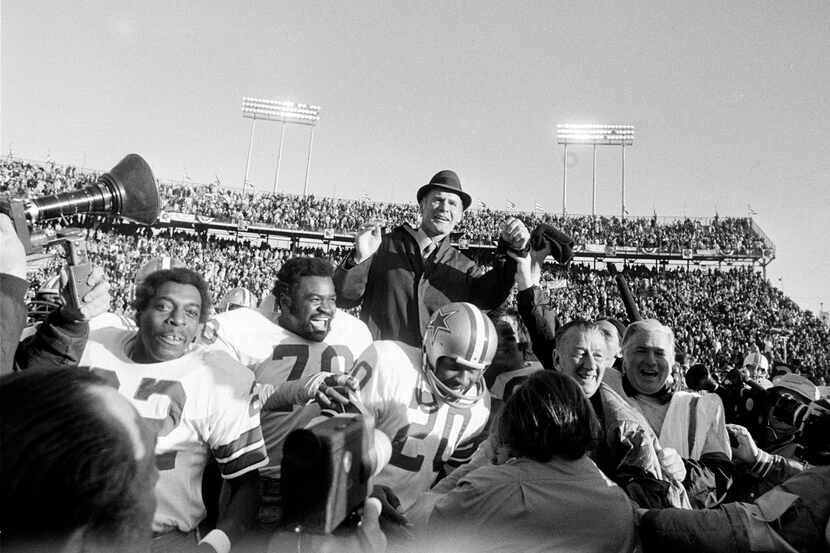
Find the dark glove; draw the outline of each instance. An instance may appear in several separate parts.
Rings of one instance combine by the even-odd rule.
[[[531,249],[536,250],[540,250],[547,246],[550,248],[550,253],[558,263],[564,264],[571,260],[573,256],[574,241],[567,235],[550,225],[541,222],[531,233],[530,242]]]

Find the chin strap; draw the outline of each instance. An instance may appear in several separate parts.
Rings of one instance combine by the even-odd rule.
[[[485,387],[483,379],[479,379],[471,388],[475,388],[475,396],[468,396],[469,388],[463,393],[458,392],[445,385],[436,375],[433,368],[430,365],[425,353],[422,354],[422,372],[429,385],[436,397],[449,404],[457,407],[466,408],[472,407],[482,398],[485,392]]]
[[[673,392],[666,383],[661,389],[654,393],[650,394],[642,394],[635,389],[628,379],[626,374],[622,374],[622,381],[623,389],[626,395],[633,398],[639,395],[644,395],[655,398],[659,403],[664,404],[670,402]]]

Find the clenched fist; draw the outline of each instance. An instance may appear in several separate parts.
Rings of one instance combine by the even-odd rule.
[[[523,250],[526,246],[530,238],[530,234],[523,222],[516,218],[510,217],[502,225],[500,236],[507,244],[509,248],[519,251]]]

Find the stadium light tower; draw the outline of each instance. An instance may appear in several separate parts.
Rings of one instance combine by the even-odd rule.
[[[319,120],[320,106],[303,104],[297,104],[293,102],[243,97],[242,102],[242,117],[252,119],[250,140],[243,184],[243,194],[247,185],[253,142],[255,123],[258,119],[281,122],[281,129],[273,191],[277,192],[286,123],[309,126],[310,130],[304,190],[303,194],[307,196],[309,184],[312,145],[315,125]]]
[[[563,187],[562,210],[564,216],[566,212],[567,186],[567,149],[569,144],[593,146],[592,191],[592,215],[596,216],[596,166],[597,146],[620,146],[622,170],[621,175],[621,218],[625,218],[626,211],[625,206],[625,146],[633,145],[634,135],[634,127],[630,125],[584,124],[558,124],[557,129],[557,142],[563,145]]]

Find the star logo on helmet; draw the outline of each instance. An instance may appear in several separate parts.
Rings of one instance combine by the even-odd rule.
[[[426,327],[427,335],[432,337],[432,344],[434,344],[438,337],[440,332],[451,334],[452,332],[448,324],[449,319],[458,311],[440,312],[442,311],[436,312],[431,320]]]

